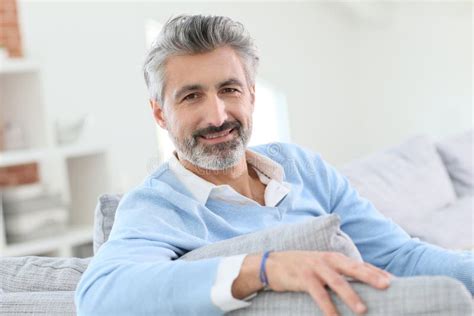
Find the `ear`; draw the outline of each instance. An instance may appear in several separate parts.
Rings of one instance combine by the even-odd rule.
[[[252,107],[255,105],[255,88],[256,88],[255,84],[251,86],[249,86],[249,88],[251,101]]]
[[[165,121],[163,110],[161,106],[157,101],[153,100],[149,100],[151,109],[152,109],[153,115],[156,122],[161,128],[166,129],[167,129],[166,123],[166,119]]]

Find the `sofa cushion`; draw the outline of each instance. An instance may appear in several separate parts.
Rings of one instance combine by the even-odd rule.
[[[93,251],[95,255],[99,248],[104,242],[108,240],[114,221],[115,217],[115,213],[119,203],[122,196],[121,194],[104,194],[99,197],[97,205],[95,211],[94,230],[93,239]]]
[[[474,165],[473,154],[474,130],[470,130],[442,141],[437,144],[437,149],[447,169],[457,195],[461,197],[469,195],[474,195]]]
[[[417,222],[406,223],[404,228],[412,236],[448,249],[459,250],[474,250],[473,230],[474,224],[473,214],[474,196],[466,196],[459,199],[453,204],[432,212],[429,217],[424,220]]]
[[[180,257],[180,259],[191,260],[221,256],[229,256],[238,254],[259,252],[272,249],[276,251],[289,250],[333,251],[342,253],[361,262],[362,260],[361,255],[352,241],[345,233],[340,230],[340,220],[339,216],[335,214],[330,214],[313,218],[297,223],[281,225],[277,227],[235,237],[205,246],[191,251]]]
[[[391,147],[344,166],[341,171],[361,195],[371,201],[381,213],[390,218],[403,227],[412,222],[423,222],[427,220],[432,212],[452,204],[457,198],[447,172],[437,152],[433,142],[426,136],[416,136],[395,147]]]
[[[64,258],[46,257],[29,256],[25,257],[4,257],[0,258],[0,288],[5,292],[29,292],[52,291],[68,291],[75,290],[77,284],[82,274],[86,269],[89,263],[90,258],[81,259],[77,258]]]

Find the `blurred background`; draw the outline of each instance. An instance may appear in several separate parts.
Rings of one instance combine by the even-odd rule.
[[[414,135],[427,134],[436,141],[471,128],[474,122],[472,111],[472,42],[472,1],[317,1],[255,2],[243,1],[183,2],[145,1],[66,1],[0,0],[0,168],[0,182],[3,198],[3,214],[0,218],[0,255],[42,254],[87,256],[90,252],[94,208],[100,193],[123,193],[139,183],[172,152],[167,135],[156,128],[148,103],[148,95],[143,78],[142,65],[149,43],[167,19],[180,13],[225,15],[242,22],[253,36],[260,50],[261,62],[258,79],[255,129],[252,144],[274,141],[291,141],[321,153],[326,160],[338,167],[375,151],[397,144]]]

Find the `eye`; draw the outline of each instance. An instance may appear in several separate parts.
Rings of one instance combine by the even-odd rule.
[[[224,93],[233,93],[238,92],[240,91],[234,88],[225,88],[221,91]]]
[[[199,97],[197,93],[192,93],[188,95],[183,98],[183,101],[191,101],[197,99]]]

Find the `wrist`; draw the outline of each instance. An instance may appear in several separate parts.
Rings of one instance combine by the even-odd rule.
[[[263,285],[260,281],[259,275],[262,256],[262,254],[254,254],[252,255],[247,255],[244,260],[240,271],[238,276],[235,280],[232,286],[232,296],[237,299],[242,299],[250,295],[263,289]]]

